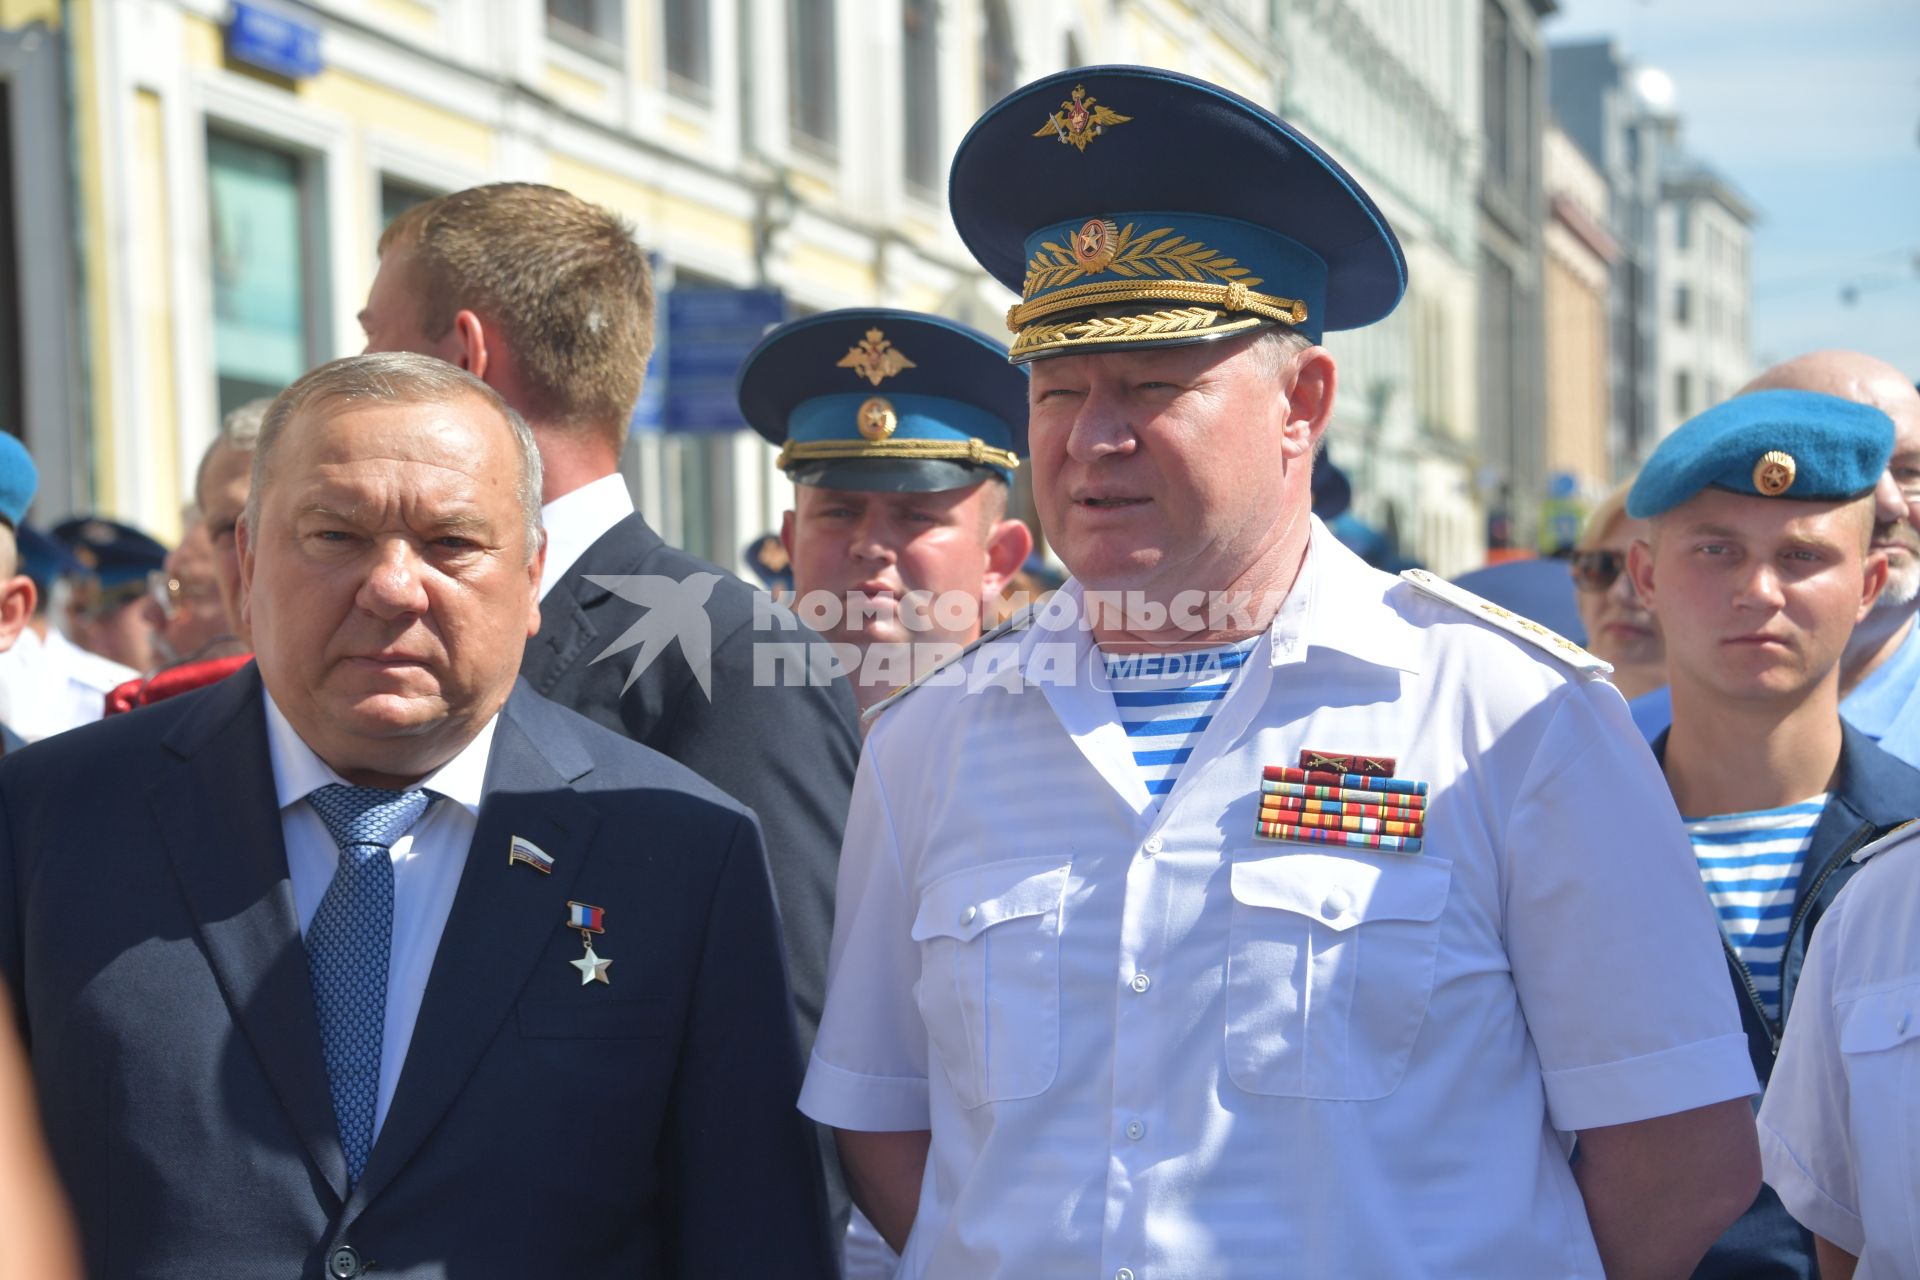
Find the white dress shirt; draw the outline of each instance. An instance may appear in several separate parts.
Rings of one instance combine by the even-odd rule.
[[[546,534],[546,558],[539,587],[539,596],[542,600],[592,544],[616,524],[634,512],[635,507],[623,476],[616,472],[588,483],[544,505],[540,514]]]
[[[416,785],[438,796],[408,834],[395,841],[389,850],[394,868],[394,912],[375,1126],[376,1138],[388,1112],[418,1016],[424,992],[477,825],[497,714],[458,755]],[[269,748],[298,924],[304,936],[338,866],[339,850],[321,817],[305,800],[310,793],[328,784],[347,784],[300,737],[270,696],[265,697]]]
[[[1757,1120],[1765,1176],[1795,1220],[1860,1259],[1855,1280],[1920,1277],[1920,931],[1920,826],[1909,824],[1865,850],[1865,864],[1840,892],[1814,932],[1778,1059]]]
[[[74,645],[57,627],[50,627],[44,640],[30,627],[22,631],[11,650],[0,654],[0,720],[29,743],[103,718],[106,695],[123,682],[137,677],[140,672]]]
[[[1061,615],[1083,605],[1072,581],[1026,633],[978,649],[945,680],[909,693],[875,722],[860,764],[841,862],[827,1002],[800,1103],[825,1125],[868,1131],[931,1129],[931,1151],[899,1275],[1204,1280],[1267,1276],[1601,1277],[1601,1265],[1567,1156],[1571,1131],[1650,1118],[1758,1092],[1714,923],[1670,794],[1614,690],[1367,566],[1316,524],[1303,572],[1162,803],[1152,804],[1088,632]],[[1423,851],[1412,855],[1254,837],[1263,765],[1295,766],[1303,749],[1396,757],[1395,775],[1430,782]]]

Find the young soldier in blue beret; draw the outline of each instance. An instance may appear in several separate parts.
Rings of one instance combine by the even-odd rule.
[[[827,1004],[800,1106],[839,1131],[851,1188],[902,1257],[899,1277],[1204,1279],[1259,1276],[1632,1277],[1682,1274],[1751,1200],[1758,1181],[1746,1046],[1680,822],[1601,662],[1562,639],[1419,572],[1386,576],[1341,546],[1310,513],[1315,453],[1334,414],[1337,371],[1320,335],[1381,320],[1403,294],[1406,263],[1385,218],[1348,173],[1282,120],[1217,86],[1149,67],[1089,67],[1040,79],[991,108],[959,148],[949,185],[958,233],[985,267],[1014,291],[1012,360],[1028,365],[1031,465],[1042,528],[1073,576],[1044,606],[873,716],[843,844]]]
[[[1717,913],[1755,1070],[1764,1085],[1772,1070],[1811,933],[1854,869],[1851,855],[1920,806],[1920,775],[1840,718],[1840,661],[1854,626],[1874,608],[1888,575],[1885,556],[1873,550],[1876,490],[1894,445],[1894,423],[1880,409],[1821,393],[1772,389],[1736,396],[1686,422],[1655,449],[1629,496],[1628,513],[1650,522],[1650,537],[1631,548],[1629,563],[1637,591],[1661,623],[1669,668],[1674,722],[1653,745],[1692,840],[1700,875]],[[1753,1205],[1710,1250],[1696,1276],[1732,1279],[1814,1276],[1813,1241],[1765,1187]]]
[[[774,330],[748,357],[739,376],[739,399],[745,419],[780,450],[779,463],[796,485],[795,508],[785,514],[780,537],[790,559],[796,611],[829,642],[842,646],[839,657],[863,710],[978,639],[984,603],[998,595],[1032,549],[1032,535],[1021,520],[1007,518],[1009,492],[1026,438],[1026,377],[1006,361],[1004,349],[971,329],[934,316],[881,308],[860,308],[814,315]]]

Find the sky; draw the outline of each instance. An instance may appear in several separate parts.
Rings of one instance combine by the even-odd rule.
[[[1560,0],[1559,12],[1543,22],[1542,35],[1549,44],[1604,37],[1613,39],[1633,62],[1669,73],[1686,149],[1730,180],[1761,211],[1753,248],[1752,334],[1756,367],[1823,346],[1859,350],[1887,359],[1920,380],[1920,0]]]

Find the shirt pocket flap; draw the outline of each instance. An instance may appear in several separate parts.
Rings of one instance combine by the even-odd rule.
[[[1866,993],[1850,1000],[1839,1036],[1839,1047],[1845,1054],[1863,1054],[1890,1050],[1920,1038],[1920,981]]]
[[[1009,920],[1056,911],[1062,902],[1071,864],[1049,857],[1025,859],[967,868],[935,880],[923,892],[910,937],[917,942],[940,936],[967,942],[989,927]]]
[[[1235,861],[1230,874],[1233,897],[1244,905],[1290,911],[1343,931],[1361,923],[1383,920],[1432,921],[1442,912],[1450,887],[1450,863],[1415,857],[1383,864],[1319,853],[1297,852]]]

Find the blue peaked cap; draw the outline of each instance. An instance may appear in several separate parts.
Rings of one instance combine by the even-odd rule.
[[[747,357],[737,376],[737,396],[743,418],[781,451],[777,464],[797,483],[837,489],[930,493],[965,487],[995,476],[1009,483],[1027,448],[1027,379],[1024,370],[1009,366],[1003,346],[975,330],[940,317],[910,311],[868,307],[817,313],[774,329]]]
[[[1354,179],[1311,140],[1263,107],[1206,81],[1160,69],[1136,66],[1092,66],[1056,73],[1019,89],[988,110],[959,145],[950,174],[950,206],[959,234],[982,267],[1023,299],[1008,314],[1015,362],[1052,355],[1207,341],[1283,324],[1317,342],[1325,331],[1363,327],[1391,313],[1405,290],[1406,265],[1399,242],[1378,207]]]
[[[1895,430],[1890,416],[1875,407],[1821,393],[1797,390],[1766,390],[1737,395],[1689,419],[1657,445],[1630,490],[1626,510],[1631,517],[1645,519],[1661,515],[1710,487],[1748,496],[1816,501],[1847,501],[1873,492],[1893,451]]]

